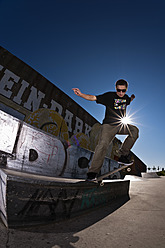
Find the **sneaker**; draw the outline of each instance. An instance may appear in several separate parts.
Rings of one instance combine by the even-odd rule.
[[[86,181],[96,181],[97,179],[96,175],[97,177],[97,173],[92,172],[88,172],[90,173],[87,173],[87,177]]]
[[[128,156],[127,156],[121,155],[118,162],[120,164],[130,165],[134,162],[128,158],[130,157]]]

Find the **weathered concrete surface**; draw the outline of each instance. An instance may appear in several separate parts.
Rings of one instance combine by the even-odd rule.
[[[24,122],[2,111],[0,111],[0,156],[0,167],[2,163],[3,165],[10,169],[17,170],[41,175],[58,177],[59,176],[71,178],[86,178],[86,174],[90,165],[93,156],[93,152],[78,146],[71,145],[67,145],[66,141],[62,141],[55,136],[45,132],[35,127],[31,126]],[[103,165],[101,169],[101,173],[104,174],[115,169],[119,167],[119,164],[115,161],[105,157]],[[114,174],[113,173],[112,178],[121,178],[120,172],[118,172]]]
[[[147,173],[141,173],[142,177],[145,178],[159,178],[159,177],[156,172],[149,172]]]
[[[0,169],[0,215],[4,223],[8,227],[27,226],[32,225],[49,223],[53,221],[58,221],[62,219],[67,219],[71,217],[80,215],[83,212],[101,205],[105,205],[107,203],[111,204],[112,200],[129,196],[129,181],[121,180],[107,180],[102,188],[99,183],[84,182],[85,180],[51,177],[37,175],[6,169]]]
[[[130,194],[130,200],[128,201],[124,199],[114,203],[97,209],[79,217],[49,225],[32,228],[20,229],[9,229],[8,231],[0,221],[0,248],[33,248],[82,248],[92,247],[101,248],[99,247],[108,248],[106,247],[114,248],[118,247],[123,248],[165,248],[165,199],[164,195],[165,181],[165,177],[155,179],[144,179],[140,181],[131,181]]]

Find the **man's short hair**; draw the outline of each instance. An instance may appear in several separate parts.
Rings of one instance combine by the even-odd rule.
[[[115,85],[117,89],[118,84],[119,85],[123,85],[127,87],[125,88],[128,88],[128,82],[127,81],[123,79],[118,79],[120,80],[116,81]]]

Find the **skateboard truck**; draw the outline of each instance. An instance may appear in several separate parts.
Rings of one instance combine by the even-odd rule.
[[[134,162],[132,161],[131,163],[126,165],[124,163],[123,165],[121,164],[119,165],[122,165],[118,168],[112,171],[110,171],[98,177],[96,181],[93,182],[100,183],[100,186],[104,186],[104,184],[103,179],[115,173],[127,168],[127,171],[129,171],[130,173],[131,169],[132,168],[128,168],[129,166],[133,165]]]

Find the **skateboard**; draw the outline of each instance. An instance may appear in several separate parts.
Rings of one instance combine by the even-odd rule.
[[[129,163],[131,164],[123,164],[119,163],[120,167],[117,167],[119,168],[112,170],[114,171],[110,171],[100,176],[97,176],[99,177],[95,180],[91,182],[97,183],[100,183],[100,186],[104,186],[104,184],[103,179],[115,173],[127,168],[132,165],[133,165],[134,162]]]

